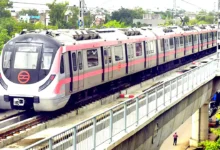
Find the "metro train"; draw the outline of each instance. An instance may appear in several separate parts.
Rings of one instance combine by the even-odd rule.
[[[1,55],[2,61],[0,79],[0,109],[27,109],[32,108],[36,111],[54,111],[62,108],[70,101],[79,101],[81,92],[85,95],[92,95],[100,85],[101,89],[105,86],[104,90],[109,90],[114,86],[116,80],[120,85],[120,79],[127,77],[132,77],[131,80],[137,79],[131,76],[141,72],[145,75],[152,73],[152,71],[163,71],[176,64],[180,64],[189,59],[195,59],[196,55],[204,54],[211,50],[213,53],[217,44],[217,27],[213,25],[205,26],[189,26],[181,27],[177,26],[167,27],[158,27],[152,28],[148,27],[125,29],[118,29],[112,28],[104,29],[82,30],[67,30],[26,31],[22,31],[19,36],[15,37],[5,44]]]

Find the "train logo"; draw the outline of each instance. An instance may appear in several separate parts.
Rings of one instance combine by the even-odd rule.
[[[21,71],[18,75],[18,79],[19,83],[24,84],[26,84],[30,79],[30,74],[26,71]]]

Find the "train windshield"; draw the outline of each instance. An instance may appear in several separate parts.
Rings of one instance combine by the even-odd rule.
[[[44,70],[49,70],[51,66],[53,55],[53,49],[51,48],[44,48],[43,55],[42,53],[41,65],[41,69]]]
[[[18,50],[15,55],[14,68],[17,69],[35,69],[37,68],[37,64],[38,56],[37,47],[19,47]]]

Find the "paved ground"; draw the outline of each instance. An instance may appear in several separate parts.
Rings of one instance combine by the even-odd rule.
[[[186,122],[179,127],[176,131],[179,137],[177,143],[177,145],[175,146],[173,146],[173,136],[172,136],[174,133],[167,138],[162,145],[160,149],[161,150],[187,150],[185,149],[190,150],[188,149],[187,148],[189,144],[189,140],[191,135],[191,128],[192,118],[190,117]]]
[[[176,131],[177,132],[179,137],[178,140],[177,146],[173,146],[173,136],[172,136],[174,133],[167,138],[162,145],[160,149],[161,150],[194,150],[194,148],[192,147],[188,147],[189,145],[189,140],[191,135],[192,125],[191,127],[192,122],[192,118],[190,117],[186,122],[179,127]],[[212,133],[210,133],[209,136],[209,140],[213,141],[218,137]],[[215,115],[212,116],[212,117],[213,122],[214,121],[216,120]],[[220,113],[220,107],[219,107],[217,112],[215,113]],[[219,126],[216,128],[220,128],[220,124]]]

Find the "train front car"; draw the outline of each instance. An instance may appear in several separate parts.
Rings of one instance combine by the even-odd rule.
[[[61,108],[65,105],[68,100],[68,98],[61,100],[63,95],[58,95],[54,94],[54,88],[58,83],[59,79],[59,75],[60,57],[62,52],[61,45],[51,37],[45,34],[31,33],[27,33],[14,38],[7,43],[3,48],[0,81],[1,86],[0,89],[0,109],[28,109],[33,108],[37,111],[52,111]]]

